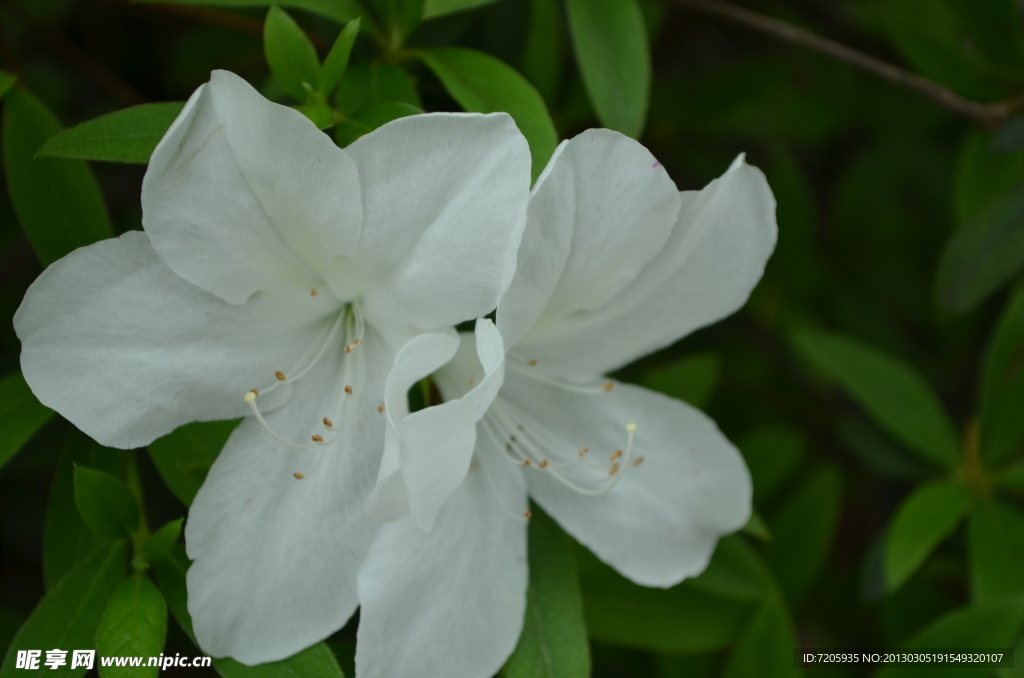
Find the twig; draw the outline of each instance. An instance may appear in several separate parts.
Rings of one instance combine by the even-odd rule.
[[[965,117],[991,130],[997,128],[1016,113],[1024,109],[1024,97],[990,103],[983,103],[964,98],[928,79],[794,25],[718,0],[673,0],[678,6],[732,21],[784,41],[804,47],[835,58],[878,76],[891,83],[918,93],[930,99],[946,109]]]

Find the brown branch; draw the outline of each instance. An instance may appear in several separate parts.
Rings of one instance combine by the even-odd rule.
[[[952,91],[930,80],[797,26],[718,0],[673,0],[677,6],[731,21],[787,42],[827,55],[873,74],[893,84],[918,93],[950,111],[967,118],[990,130],[997,128],[1016,113],[1024,109],[1024,97],[991,103],[983,103],[964,98]]]
[[[35,36],[38,41],[76,70],[123,103],[130,105],[145,103],[150,100],[133,87],[105,68],[88,54],[62,37],[51,32],[33,15],[13,0],[8,0],[3,6]]]

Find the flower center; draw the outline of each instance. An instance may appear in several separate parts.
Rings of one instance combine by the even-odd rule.
[[[297,362],[287,371],[276,370],[273,375],[274,382],[262,389],[254,388],[244,394],[243,400],[249,405],[253,415],[270,436],[288,448],[302,450],[317,446],[329,446],[338,438],[339,430],[347,421],[353,409],[349,405],[362,390],[365,374],[364,366],[357,349],[362,345],[365,328],[362,314],[357,304],[346,304],[341,307],[331,325],[325,328]],[[334,393],[321,421],[324,430],[312,433],[308,442],[299,443],[289,440],[274,430],[261,413],[257,403],[258,397],[272,391],[286,383],[295,384],[311,373],[332,347],[337,348],[340,344],[344,346],[343,364],[339,386]],[[304,474],[294,473],[296,479],[305,478]]]

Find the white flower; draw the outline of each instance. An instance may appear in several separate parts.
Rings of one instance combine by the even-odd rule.
[[[421,331],[447,327],[490,311],[511,279],[528,200],[530,159],[527,144],[507,115],[418,115],[394,121],[341,150],[298,112],[266,101],[238,76],[217,71],[192,97],[154,153],[143,184],[144,233],[136,231],[78,250],[45,271],[29,290],[16,318],[24,373],[37,397],[101,443],[125,449],[144,445],[189,421],[247,417],[229,439],[191,508],[187,525],[189,605],[200,646],[210,654],[256,664],[289,656],[343,626],[357,606],[356,576],[377,530],[362,508],[377,472],[384,440],[384,382],[399,347]]]
[[[707,416],[687,404],[600,376],[738,310],[760,278],[776,239],[773,196],[761,172],[738,159],[726,173],[699,192],[679,192],[658,162],[641,145],[614,132],[593,129],[561,145],[533,189],[516,274],[497,308],[497,328],[483,320],[458,348],[451,336],[423,334],[398,354],[394,373],[406,376],[388,387],[389,396],[456,356],[434,376],[447,403],[411,414],[397,412],[377,485],[367,504],[372,516],[395,521],[382,527],[359,575],[361,610],[357,662],[360,678],[426,676],[488,677],[497,671],[513,649],[521,629],[527,576],[525,515],[528,494],[569,533],[629,579],[646,586],[669,587],[705,569],[719,537],[742,527],[751,512],[751,483],[740,455]],[[385,639],[401,644],[397,653]]]

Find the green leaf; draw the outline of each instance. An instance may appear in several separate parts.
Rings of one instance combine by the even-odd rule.
[[[152,563],[166,558],[179,540],[182,531],[183,517],[165,524],[149,537],[143,545],[143,553],[147,560]]]
[[[20,224],[42,263],[49,264],[75,249],[112,236],[113,232],[98,186],[88,167],[82,161],[62,159],[34,159],[41,145],[60,131],[59,123],[40,101],[23,89],[15,88],[6,98],[2,134],[5,166],[9,193]]]
[[[497,0],[425,0],[423,3],[423,19],[425,20],[481,6],[495,2]]]
[[[537,89],[546,101],[551,102],[555,100],[562,74],[565,49],[565,29],[561,3],[557,0],[530,0],[530,13],[525,45],[521,62],[521,72]]]
[[[995,482],[996,487],[1012,492],[1020,494],[1024,494],[1024,462],[1019,462],[1006,468],[996,477]]]
[[[959,458],[959,444],[953,423],[927,382],[907,364],[858,340],[837,334],[809,330],[798,333],[794,338],[795,346],[804,359],[841,387],[874,417],[877,422],[891,434],[925,459],[945,467],[955,467]]]
[[[924,462],[912,453],[903,445],[895,441],[876,425],[859,415],[842,418],[838,423],[837,429],[841,440],[850,451],[872,472],[882,476],[909,481],[915,484],[934,476],[934,467]]]
[[[13,87],[17,80],[17,76],[11,73],[0,71],[0,99],[2,99]]]
[[[753,609],[749,603],[723,599],[698,590],[686,582],[669,589],[655,589],[638,586],[622,577],[581,548],[579,557],[586,623],[592,639],[607,644],[675,654],[692,654],[716,651],[732,645],[739,636]]]
[[[742,533],[763,541],[771,541],[771,533],[762,516],[761,516],[755,508],[751,513],[751,515],[746,524],[741,530]]]
[[[139,521],[139,508],[136,500],[130,489],[118,478],[110,474],[81,466],[75,466],[74,477],[75,503],[85,523],[97,537],[109,539],[127,536],[138,528]]]
[[[475,50],[458,47],[441,47],[416,51],[417,56],[436,74],[452,97],[467,111],[486,113],[500,111],[509,113],[529,143],[532,159],[532,174],[534,181],[546,164],[557,144],[557,133],[545,103],[535,88],[520,74],[507,64],[494,57]]]
[[[318,102],[311,104],[294,107],[316,125],[318,129],[323,130],[331,127],[334,123],[334,111],[326,102]]]
[[[424,0],[371,0],[377,10],[385,30],[386,38],[392,51],[399,49],[418,26],[424,14]]]
[[[360,137],[391,121],[399,118],[422,113],[422,110],[404,102],[386,102],[371,107],[361,112],[356,116],[339,122],[335,135],[336,142],[343,147],[347,146]]]
[[[376,61],[356,64],[346,70],[338,86],[335,99],[337,109],[347,116],[353,117],[370,108],[383,103],[402,102],[422,110],[422,103],[416,89],[416,85],[408,73],[399,66],[386,62]]]
[[[147,164],[155,148],[184,106],[184,102],[170,102],[138,105],[105,115],[60,132],[48,140],[38,151],[37,157],[54,157],[142,164]]]
[[[265,7],[274,4],[281,6],[306,10],[329,18],[339,23],[344,23],[360,16],[367,20],[366,11],[357,0],[133,0],[134,2],[159,4],[170,3],[182,5],[238,8],[243,7]]]
[[[361,20],[357,18],[346,24],[339,34],[319,71],[317,91],[322,97],[328,98],[340,81],[348,65],[350,55],[355,39],[359,32]]]
[[[982,457],[988,466],[997,464],[1020,450],[1024,444],[1024,417],[1019,416],[1024,409],[1024,285],[1017,288],[1008,301],[985,352],[980,389],[980,444]]]
[[[935,621],[905,644],[906,648],[1012,648],[1014,638],[1024,620],[1024,603],[1001,603],[980,605],[958,609]],[[923,671],[914,670],[913,675],[931,678],[966,678],[970,676],[991,676],[992,668],[966,667],[960,664],[942,666],[935,666]],[[876,678],[902,678],[909,674],[905,666],[889,665],[876,674]]]
[[[707,352],[681,358],[667,365],[654,367],[639,380],[640,385],[684,401],[700,409],[706,406],[718,382],[721,370],[721,360],[717,353]]]
[[[65,575],[42,599],[19,631],[8,649],[0,674],[0,678],[25,675],[24,670],[15,668],[18,650],[44,650],[53,649],[86,649],[94,647],[98,623],[109,599],[124,577],[126,557],[126,550],[123,541],[103,544],[90,556]],[[56,670],[44,669],[47,676],[61,677],[82,676],[87,672],[83,666],[71,671],[70,653],[67,664]]]
[[[138,571],[119,585],[109,601],[100,620],[96,635],[97,657],[133,656],[138,657],[153,657],[162,654],[167,631],[167,608],[162,595],[146,574]],[[160,672],[161,666],[122,667],[104,666],[98,661],[100,678],[135,678],[156,677]]]
[[[650,94],[651,66],[646,29],[638,0],[568,0],[567,5],[570,31],[576,57],[587,93],[602,125],[638,139],[644,127]]]
[[[796,645],[793,622],[783,600],[778,596],[772,596],[764,602],[742,634],[728,663],[724,674],[724,678],[760,678],[764,676],[775,678],[783,678],[799,675],[793,664],[793,649]]]
[[[901,506],[896,513],[888,533],[884,565],[886,586],[889,591],[897,590],[921,565],[930,554],[953,532],[963,519],[971,503],[971,494],[965,486],[951,481],[941,480],[919,487]]]
[[[304,678],[308,676],[319,678],[344,678],[343,673],[330,649],[322,641],[284,660],[253,666],[246,666],[231,659],[213,659],[212,665],[223,678]],[[157,580],[171,613],[188,636],[195,642],[191,619],[187,607],[186,575],[190,562],[182,545],[176,545],[166,559],[154,563]]]
[[[62,577],[84,558],[93,552],[99,542],[83,521],[75,504],[74,487],[74,471],[76,463],[82,465],[116,474],[120,472],[120,458],[118,451],[102,447],[75,429],[68,433],[59,456],[55,474],[48,498],[43,535],[43,576],[47,589],[51,589]]]
[[[759,429],[738,440],[738,445],[750,470],[754,488],[754,503],[760,506],[777,492],[796,469],[805,452],[806,442],[802,433],[795,428],[783,426],[772,426]]]
[[[239,421],[193,422],[149,444],[150,456],[166,485],[185,506],[190,506],[210,467],[219,454],[231,433],[238,425]]]
[[[1024,184],[1019,184],[980,212],[967,225],[955,232],[948,242],[939,264],[936,283],[936,295],[938,307],[943,314],[951,316],[971,310],[1010,280],[1024,265]]]
[[[586,678],[591,672],[589,648],[572,542],[550,518],[538,510],[534,510],[529,527],[529,565],[530,577],[523,631],[516,648],[502,671],[503,678]]]
[[[978,603],[1024,600],[1024,514],[1013,505],[1001,502],[985,501],[977,505],[971,515],[968,530],[971,565],[971,577],[972,599]]]
[[[823,569],[838,525],[843,493],[841,477],[836,467],[824,467],[816,470],[790,493],[769,520],[772,536],[765,553],[766,559],[778,579],[780,588],[791,604],[801,599],[815,582]]]
[[[271,5],[264,24],[264,49],[266,60],[275,79],[288,94],[299,102],[308,102],[316,89],[320,76],[320,65],[315,49],[306,34],[287,13],[276,5]]]
[[[40,403],[32,393],[20,372],[8,375],[0,381],[0,468],[53,416],[54,412]]]
[[[776,590],[775,579],[767,565],[758,553],[740,535],[731,535],[720,539],[706,571],[690,581],[690,586],[696,589],[718,597],[732,600],[750,602],[764,600]]]
[[[991,142],[991,149],[1005,153],[1017,153],[1024,150],[1024,115],[1017,115],[1008,121],[999,128],[992,137]]]
[[[957,155],[954,188],[954,214],[958,229],[966,225],[990,204],[1024,181],[1024,155],[1010,155],[992,150],[996,138],[979,129],[971,129],[966,135]]]

